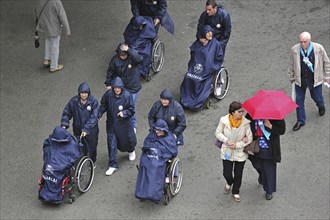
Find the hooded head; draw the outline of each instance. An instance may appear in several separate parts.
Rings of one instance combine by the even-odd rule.
[[[54,130],[53,129],[53,133],[50,136],[50,137],[53,141],[61,143],[62,142],[69,142],[71,138],[71,136],[69,132],[67,130],[60,126],[56,126]]]
[[[80,95],[80,93],[88,93],[89,96],[90,94],[90,90],[89,85],[85,82],[84,82],[80,84],[78,88],[78,95]]]
[[[203,26],[203,28],[201,34],[202,37],[207,39],[206,33],[207,34],[208,32],[212,32],[213,34],[214,31],[211,26],[207,25]]]
[[[173,97],[172,93],[170,89],[167,88],[165,89],[161,92],[160,97],[162,99],[166,99],[170,101],[174,98]]]
[[[119,77],[117,76],[113,79],[112,84],[112,88],[118,87],[122,89],[124,88],[124,85],[122,79]]]
[[[167,134],[169,130],[167,123],[162,119],[158,119],[154,125],[153,124],[153,129],[160,131],[162,131]]]
[[[128,54],[127,51],[120,50],[122,49],[120,47],[123,45],[124,45],[124,43],[120,43],[117,47],[116,52],[118,55],[127,55]]]
[[[160,95],[160,101],[163,107],[168,107],[172,101],[173,98],[172,93],[170,90],[171,89],[165,88],[167,89],[164,89]]]
[[[136,16],[138,17],[135,17],[132,23],[134,29],[139,29],[143,27],[145,24],[146,26],[146,21],[144,17],[140,16]]]

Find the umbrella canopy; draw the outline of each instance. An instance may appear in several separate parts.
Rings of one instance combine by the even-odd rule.
[[[281,120],[290,112],[297,108],[299,106],[295,102],[282,91],[276,90],[259,90],[254,96],[245,101],[241,106],[250,114],[253,119],[266,119]]]

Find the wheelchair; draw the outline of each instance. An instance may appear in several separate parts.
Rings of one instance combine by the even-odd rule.
[[[89,156],[86,156],[88,151],[86,146],[81,143],[81,137],[78,143],[81,147],[82,153],[78,160],[76,160],[73,166],[66,172],[64,177],[61,183],[61,189],[62,201],[55,203],[59,204],[68,197],[69,203],[74,203],[76,198],[75,194],[73,192],[76,188],[80,193],[84,193],[88,191],[93,183],[94,175],[94,164],[92,160]],[[38,192],[40,192],[43,186],[44,180],[43,176],[41,176],[38,181]]]
[[[152,43],[151,62],[150,67],[149,71],[150,70],[155,74],[159,73],[163,67],[165,59],[165,46],[163,42],[158,38],[160,37],[156,37],[153,41]],[[151,79],[151,75],[149,72],[147,81],[150,81]]]
[[[218,101],[222,100],[226,95],[228,91],[229,87],[229,75],[227,70],[223,65],[218,72],[216,72],[215,76],[214,76],[211,88],[210,97],[206,100],[205,105],[206,108],[209,109],[211,105],[211,98],[212,96]]]
[[[170,198],[176,196],[179,192],[181,188],[182,184],[183,173],[182,166],[181,162],[179,158],[176,157],[171,160],[169,160],[166,168],[166,172],[167,174],[165,180],[164,194],[165,202],[164,200],[165,205],[168,205]]]

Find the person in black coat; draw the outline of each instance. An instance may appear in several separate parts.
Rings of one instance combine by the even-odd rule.
[[[101,100],[101,104],[99,109],[98,116],[99,120],[106,111],[107,113],[107,119],[106,123],[107,139],[109,159],[109,168],[106,172],[106,175],[112,175],[118,168],[116,157],[117,153],[117,149],[123,152],[129,152],[129,160],[131,161],[135,160],[135,147],[137,142],[135,133],[133,128],[132,121],[132,116],[135,114],[133,101],[132,96],[124,87],[124,85],[120,77],[115,77],[112,82],[112,89],[106,91]]]
[[[151,131],[154,126],[155,122],[159,119],[163,119],[167,124],[171,132],[175,135],[177,142],[179,146],[184,144],[183,139],[183,132],[186,127],[186,120],[184,111],[181,105],[177,101],[173,100],[173,96],[171,91],[167,88],[162,91],[160,95],[160,100],[156,101],[149,112],[148,116],[148,120]]]
[[[172,34],[174,34],[174,25],[172,20],[167,11],[167,4],[166,0],[130,0],[131,4],[131,10],[134,17],[141,16],[148,16],[152,18],[154,25],[158,33],[158,30],[160,25],[164,26],[164,28]]]
[[[61,122],[61,126],[66,129],[69,128],[70,120],[73,119],[72,125],[73,129],[74,136],[77,137],[81,136],[84,137],[83,142],[87,146],[90,158],[92,159],[94,163],[96,162],[97,150],[99,130],[97,117],[98,109],[98,100],[93,96],[91,94],[90,88],[86,82],[84,82],[79,85],[78,91],[78,95],[72,97],[64,109],[62,115]]]
[[[120,43],[116,50],[116,55],[111,58],[107,72],[105,84],[107,90],[111,89],[111,84],[114,78],[117,76],[121,78],[124,84],[124,86],[132,95],[135,110],[136,108],[136,101],[139,93],[138,93],[142,86],[141,84],[140,75],[136,67],[144,58],[135,50],[129,47],[125,43]],[[132,118],[133,127],[136,129],[136,113]]]
[[[255,120],[247,113],[246,118],[252,121],[250,124],[253,135],[253,141],[260,137],[259,145],[260,149],[259,153],[253,155],[249,155],[249,159],[254,167],[257,171],[259,175],[258,181],[263,187],[267,201],[273,198],[272,192],[276,192],[276,175],[277,163],[281,162],[280,135],[284,134],[286,130],[286,124],[284,119],[280,120]]]

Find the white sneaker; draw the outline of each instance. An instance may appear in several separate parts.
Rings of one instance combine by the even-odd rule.
[[[129,159],[130,161],[134,161],[136,157],[135,151],[134,151],[130,153],[129,154]]]
[[[114,172],[118,170],[118,168],[110,167],[109,168],[106,172],[105,175],[109,176],[113,174]]]

